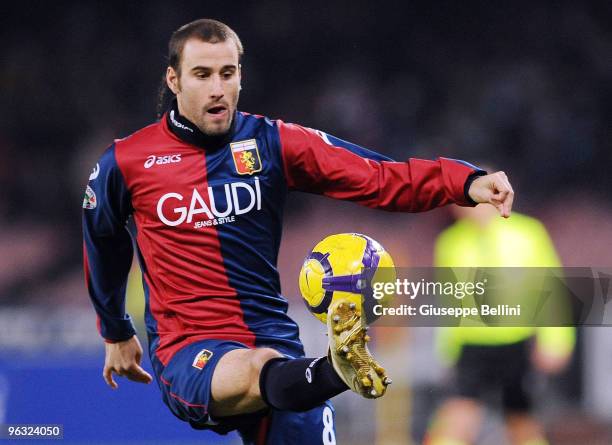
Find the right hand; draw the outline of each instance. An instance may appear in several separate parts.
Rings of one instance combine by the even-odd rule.
[[[505,173],[501,171],[495,173],[477,177],[472,183],[468,191],[469,196],[477,203],[488,203],[494,206],[499,212],[502,217],[506,218],[510,217],[514,196],[514,192]]]
[[[144,370],[140,365],[143,351],[137,336],[134,336],[128,340],[115,343],[105,343],[106,352],[105,363],[103,373],[103,377],[107,384],[113,389],[117,389],[118,385],[113,378],[113,373],[127,378],[132,381],[144,383],[151,383],[152,379],[151,375]]]

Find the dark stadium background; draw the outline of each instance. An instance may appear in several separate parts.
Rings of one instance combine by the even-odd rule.
[[[124,2],[17,2],[2,5],[0,79],[0,423],[63,423],[66,442],[136,443],[216,442],[218,438],[190,430],[163,408],[156,389],[122,381],[118,393],[106,389],[100,377],[104,353],[83,284],[81,260],[80,213],[84,185],[98,155],[115,137],[122,137],[156,119],[158,85],[164,70],[167,39],[175,28],[198,17],[218,18],[236,29],[246,48],[240,109],[315,127],[397,158],[447,156],[495,165],[507,172],[517,193],[516,210],[538,217],[548,226],[565,266],[612,265],[612,221],[612,2],[288,2],[279,0],[250,2],[172,1]],[[302,257],[323,235],[356,230],[370,235],[387,246],[399,265],[430,265],[433,239],[451,220],[446,209],[422,215],[391,215],[304,195],[293,199],[287,211],[285,236],[280,263],[284,287],[310,354],[325,353],[323,328],[307,314],[298,297],[296,281]],[[408,437],[418,439],[445,374],[429,353],[432,330],[380,333],[397,384],[396,396],[375,405],[346,394],[338,399],[338,432],[341,443],[410,443]],[[537,404],[558,444],[611,443],[612,393],[607,389],[612,362],[612,337],[606,328],[581,331],[579,353],[570,371],[554,381],[537,381],[537,392],[549,402]],[[129,307],[139,320],[141,308],[137,281],[131,284]],[[481,443],[496,443],[495,421]]]

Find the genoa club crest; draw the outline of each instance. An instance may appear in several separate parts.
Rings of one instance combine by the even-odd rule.
[[[200,370],[202,370],[212,356],[213,354],[212,352],[206,349],[202,349],[196,356],[193,361],[192,366]]]
[[[247,174],[251,175],[262,170],[262,165],[258,150],[257,144],[255,139],[251,139],[232,143],[231,142],[230,146],[237,173],[243,175]]]
[[[97,200],[96,195],[92,188],[88,185],[87,185],[84,198],[82,207],[85,209],[95,209],[97,205]]]

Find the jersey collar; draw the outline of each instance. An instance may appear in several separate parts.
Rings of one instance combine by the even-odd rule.
[[[176,97],[172,102],[165,116],[169,130],[178,138],[185,142],[201,148],[214,150],[222,147],[228,144],[233,138],[235,131],[237,115],[235,111],[230,128],[226,134],[212,136],[204,133],[193,123],[179,113]]]

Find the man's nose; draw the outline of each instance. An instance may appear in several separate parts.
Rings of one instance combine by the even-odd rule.
[[[216,75],[212,77],[212,83],[211,87],[210,96],[217,99],[223,97],[224,93],[222,81],[220,76]]]

